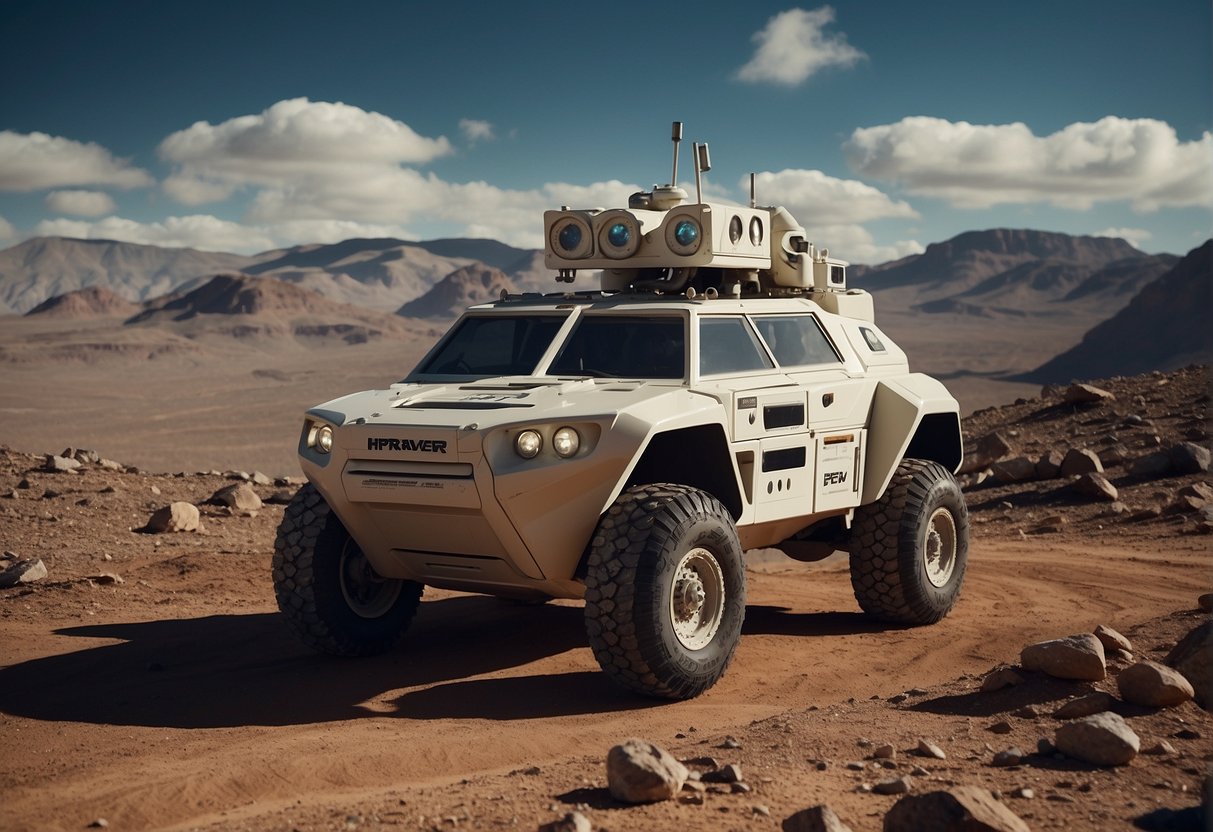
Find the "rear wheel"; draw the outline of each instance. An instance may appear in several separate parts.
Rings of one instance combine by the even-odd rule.
[[[622,494],[604,515],[593,540],[586,579],[586,626],[592,649],[601,666],[618,684],[645,695],[674,699],[692,698],[707,690],[723,675],[738,645],[745,608],[745,578],[741,548],[731,514],[708,493],[682,485],[658,484],[633,487]]]
[[[851,538],[851,579],[856,598],[864,612],[886,621],[909,624],[931,624],[945,617],[957,601],[967,564],[969,524],[967,509],[960,487],[951,473],[935,462],[907,459],[902,462],[881,499],[856,509]]]
[[[276,537],[273,570],[275,593],[280,609],[302,640],[316,650],[344,656],[369,655],[387,651],[400,640],[416,612],[424,586],[416,582],[380,576],[316,489],[310,483],[300,489],[286,509]]]

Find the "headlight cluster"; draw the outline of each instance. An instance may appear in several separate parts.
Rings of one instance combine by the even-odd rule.
[[[702,239],[702,230],[698,219],[689,215],[677,215],[666,223],[666,242],[672,252],[681,255],[693,255],[699,250]]]
[[[552,450],[561,458],[570,458],[576,455],[581,446],[581,436],[575,428],[565,426],[559,428],[552,434],[551,441]],[[539,455],[544,445],[543,435],[536,429],[526,429],[517,433],[514,439],[514,449],[519,456],[525,459],[533,459]]]
[[[334,440],[333,429],[330,425],[324,424],[313,424],[309,431],[308,440],[308,445],[321,454],[327,454],[331,452]]]

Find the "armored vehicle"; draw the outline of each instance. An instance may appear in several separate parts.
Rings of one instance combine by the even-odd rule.
[[[766,547],[809,562],[848,548],[854,593],[863,611],[886,621],[913,625],[937,622],[953,608],[965,573],[969,525],[965,503],[953,474],[962,461],[958,403],[936,379],[909,371],[906,356],[875,323],[871,295],[847,286],[847,263],[818,248],[784,207],[757,207],[752,180],[750,207],[702,201],[702,175],[710,166],[706,145],[694,145],[696,201],[676,185],[681,124],[675,123],[672,183],[632,195],[626,208],[546,211],[545,262],[568,285],[579,271],[601,271],[598,289],[512,295],[468,309],[403,381],[330,401],[307,411],[297,447],[307,483],[287,508],[276,539],[273,575],[278,604],[299,635],[317,650],[346,655],[374,654],[394,646],[414,618],[425,585],[522,599],[585,598],[585,628],[596,659],[612,679],[641,694],[677,699],[697,696],[721,678],[738,645],[745,609],[745,551]]]

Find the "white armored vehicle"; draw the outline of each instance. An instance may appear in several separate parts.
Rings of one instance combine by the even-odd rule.
[[[690,698],[706,690],[724,674],[739,641],[745,609],[744,551],[768,546],[809,562],[849,548],[853,590],[862,610],[887,622],[928,625],[947,615],[957,598],[966,568],[969,524],[964,499],[953,475],[963,454],[957,402],[937,380],[909,371],[905,354],[875,325],[871,295],[847,286],[846,265],[815,246],[785,208],[704,203],[672,184],[632,195],[627,208],[546,211],[546,265],[571,285],[577,271],[601,270],[601,289],[507,296],[469,309],[402,382],[330,401],[307,412],[299,443],[300,465],[309,480],[287,509],[274,546],[273,577],[279,606],[304,640],[315,649],[343,655],[372,654],[392,647],[409,627],[425,585],[523,599],[584,598],[588,641],[606,674],[630,689],[657,697]],[[696,191],[708,165],[707,146],[695,145]],[[676,123],[672,182],[676,182],[681,125]]]

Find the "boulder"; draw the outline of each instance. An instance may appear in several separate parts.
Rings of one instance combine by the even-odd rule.
[[[1046,641],[1027,646],[1021,652],[1021,664],[1025,669],[1039,671],[1058,678],[1091,681],[1101,681],[1106,675],[1106,664],[1103,646],[1093,634],[1086,633],[1055,640]]]
[[[1132,642],[1117,631],[1105,625],[1101,624],[1096,627],[1093,633],[1100,642],[1104,646],[1105,650],[1120,649],[1131,653],[1133,649]]]
[[[1198,596],[1197,603],[1200,610],[1207,613],[1213,612],[1213,593],[1204,593]]]
[[[1036,473],[1037,479],[1044,480],[1057,478],[1060,475],[1061,467],[1064,457],[1059,451],[1051,450],[1041,456],[1036,463]]]
[[[73,472],[82,467],[82,463],[75,459],[69,456],[58,456],[47,453],[43,469],[48,472],[65,473]]]
[[[1091,472],[1103,472],[1103,467],[1099,457],[1095,452],[1087,449],[1072,448],[1067,451],[1060,468],[1060,474],[1064,477],[1069,477]]]
[[[151,515],[144,529],[147,533],[185,532],[198,531],[200,527],[200,516],[198,508],[189,502],[177,501],[159,509]]]
[[[1027,824],[999,801],[987,789],[971,786],[956,786],[944,791],[938,791],[902,798],[886,814],[883,823],[883,832],[1030,832]]]
[[[1207,711],[1213,708],[1213,622],[1206,621],[1189,632],[1165,657],[1164,663],[1180,672],[1192,686],[1196,702]]]
[[[627,803],[650,803],[673,798],[678,794],[687,778],[689,770],[663,748],[638,738],[631,738],[609,750],[607,761],[607,777],[610,794],[617,800]]]
[[[916,753],[920,756],[942,760],[947,760],[946,754],[939,746],[924,739],[920,739],[917,744]]]
[[[1036,478],[1036,465],[1026,457],[1018,457],[1013,459],[997,462],[991,467],[993,479],[998,483],[1003,484],[1030,481]]]
[[[851,828],[841,820],[829,806],[822,804],[807,809],[801,810],[786,818],[781,825],[783,832],[852,832]]]
[[[1112,710],[1116,702],[1115,698],[1111,694],[1101,691],[1097,691],[1067,702],[1052,713],[1055,718],[1065,720],[1078,718]]]
[[[251,476],[251,480],[253,484],[264,486],[269,486],[273,484],[273,480],[271,478],[259,471],[254,471]]]
[[[1113,393],[1091,385],[1082,383],[1074,383],[1067,388],[1063,396],[1063,401],[1068,404],[1090,404],[1105,401],[1115,401],[1116,397]]]
[[[592,832],[593,827],[589,820],[581,812],[573,811],[566,814],[563,818],[538,826],[539,832]]]
[[[1140,739],[1118,714],[1110,712],[1103,712],[1067,722],[1056,731],[1055,745],[1059,751],[1070,757],[1101,766],[1127,765],[1140,751]]]
[[[1212,454],[1208,448],[1191,442],[1183,442],[1171,448],[1168,452],[1172,465],[1178,474],[1195,474],[1209,471]]]
[[[1010,444],[998,432],[987,434],[979,439],[973,449],[965,454],[965,458],[960,469],[959,474],[968,474],[982,470],[1005,457],[1011,450]]]
[[[260,498],[249,484],[245,482],[241,482],[222,487],[212,495],[208,502],[227,506],[237,511],[255,511],[262,508],[262,502]]]
[[[1011,748],[995,753],[992,759],[992,765],[995,767],[1008,767],[1020,765],[1022,764],[1027,755],[1022,750],[1017,747],[1011,747]]]
[[[911,777],[907,775],[902,777],[885,779],[877,782],[871,787],[874,793],[885,795],[891,795],[906,794],[912,790],[913,786],[913,782]]]
[[[1122,699],[1127,702],[1150,707],[1168,707],[1181,704],[1194,697],[1193,687],[1181,673],[1169,667],[1150,661],[1141,661],[1123,670],[1117,678],[1118,688]]]
[[[36,559],[17,560],[0,572],[0,588],[6,588],[22,584],[30,584],[46,578],[48,574],[47,568],[41,559]]]
[[[1025,681],[1023,677],[1013,669],[1008,667],[1002,667],[992,671],[984,678],[980,687],[980,692],[991,692],[1019,685]]]
[[[1173,466],[1170,455],[1164,452],[1155,452],[1136,459],[1130,464],[1129,472],[1133,477],[1153,479],[1167,476],[1172,472]]]
[[[1071,486],[1075,493],[1098,501],[1111,502],[1117,501],[1119,497],[1118,489],[1102,474],[1094,472],[1087,472],[1078,476]]]

